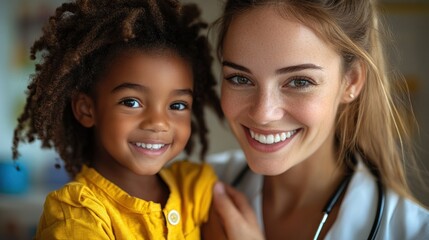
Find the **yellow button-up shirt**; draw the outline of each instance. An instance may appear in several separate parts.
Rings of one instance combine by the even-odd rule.
[[[169,198],[163,210],[160,204],[133,197],[92,169],[85,166],[73,182],[68,183],[64,187],[49,194],[46,199],[43,213],[40,220],[35,239],[200,239],[200,225],[208,220],[208,214],[212,196],[212,188],[217,178],[211,167],[206,164],[198,164],[185,161],[178,161],[168,168],[161,170],[160,175],[168,186],[170,191]]]

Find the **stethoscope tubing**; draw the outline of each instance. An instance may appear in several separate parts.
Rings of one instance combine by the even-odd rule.
[[[374,240],[378,233],[382,220],[384,211],[385,201],[385,196],[383,184],[381,182],[379,175],[376,171],[371,173],[376,177],[378,192],[378,197],[376,214],[374,220],[372,227],[367,239],[370,240]],[[342,193],[347,187],[350,181],[353,174],[350,174],[343,180],[333,195],[328,202],[323,211],[323,218],[321,222],[318,227],[315,238],[316,239],[322,228],[324,223],[325,223],[330,212]],[[232,183],[232,186],[237,187],[238,185],[245,176],[249,169],[247,163],[245,166],[239,173]]]
[[[379,230],[381,224],[384,211],[385,201],[385,195],[383,186],[378,176],[377,177],[378,195],[378,199],[376,215],[370,233],[368,237],[368,240],[374,240],[376,237]]]

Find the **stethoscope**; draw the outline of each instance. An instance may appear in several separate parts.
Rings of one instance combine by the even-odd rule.
[[[323,210],[323,217],[319,225],[313,240],[317,240],[324,225],[331,211],[346,189],[353,175],[353,170],[351,173],[346,175],[332,195]],[[378,172],[372,170],[372,174],[376,177],[377,181],[378,195],[377,208],[375,218],[369,234],[367,240],[374,240],[376,237],[380,227],[384,211],[385,199],[384,193],[384,189],[379,176]],[[247,164],[242,170],[241,170],[237,176],[232,182],[232,186],[237,187],[248,171],[250,170]],[[352,161],[356,163],[356,160],[354,159],[354,155],[352,155]]]

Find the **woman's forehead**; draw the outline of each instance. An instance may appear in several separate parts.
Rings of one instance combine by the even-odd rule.
[[[247,61],[265,65],[270,64],[292,65],[306,63],[311,63],[317,65],[322,65],[326,63],[326,59],[338,58],[338,54],[310,28],[297,20],[292,18],[285,18],[277,13],[273,8],[267,7],[260,7],[244,12],[233,19],[224,40],[223,51],[223,59],[229,61],[238,61],[247,64]]]

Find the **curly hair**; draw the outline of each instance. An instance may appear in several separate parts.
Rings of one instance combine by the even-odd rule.
[[[203,107],[209,106],[221,120],[223,117],[218,96],[215,88],[216,82],[211,69],[212,59],[208,38],[201,33],[208,25],[200,19],[200,10],[195,4],[180,5],[179,1],[169,0],[79,0],[69,3],[64,3],[56,9],[55,13],[43,29],[43,34],[34,44],[31,49],[31,59],[35,61],[40,54],[41,60],[36,66],[27,91],[27,101],[23,112],[18,119],[18,124],[14,132],[12,151],[15,160],[19,157],[18,144],[25,141],[31,142],[40,138],[43,148],[54,148],[65,163],[65,169],[73,176],[81,169],[82,165],[88,163],[92,147],[92,131],[80,125],[72,113],[71,98],[79,92],[89,93],[107,66],[121,51],[137,49],[147,50],[170,49],[192,64],[194,83],[194,103],[192,109],[192,135],[185,148],[186,154],[191,154],[193,149],[193,138],[197,133],[201,146],[200,156],[203,160],[208,148],[207,129]]]

